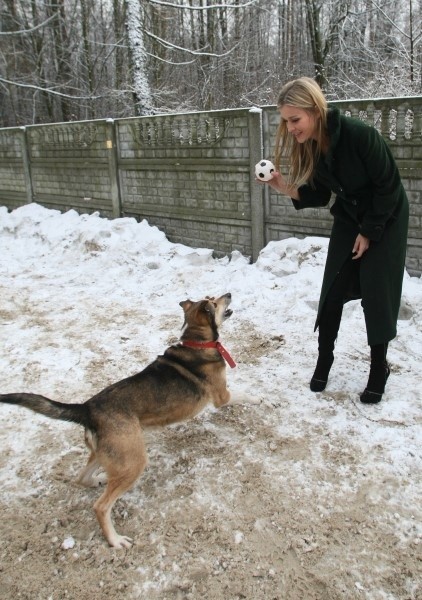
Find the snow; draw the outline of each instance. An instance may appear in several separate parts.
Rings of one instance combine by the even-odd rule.
[[[0,311],[0,368],[1,392],[36,392],[64,402],[82,402],[110,383],[137,372],[178,339],[183,320],[179,301],[232,292],[233,316],[222,325],[221,341],[237,363],[236,369],[227,368],[227,379],[234,401],[266,427],[267,439],[261,439],[251,426],[244,432],[252,442],[243,457],[261,464],[268,481],[288,489],[290,476],[301,489],[301,497],[312,503],[318,483],[318,510],[322,516],[333,509],[333,493],[346,496],[365,481],[368,502],[376,504],[381,500],[392,509],[386,517],[403,543],[413,535],[420,540],[421,438],[422,279],[405,274],[397,338],[391,342],[388,355],[392,371],[382,402],[374,407],[360,404],[358,395],[366,385],[369,363],[362,309],[358,301],[346,305],[330,379],[325,393],[313,394],[308,388],[316,357],[317,335],[313,330],[328,241],[322,238],[288,239],[267,244],[254,264],[237,251],[224,258],[214,258],[212,249],[194,248],[169,242],[161,230],[130,218],[107,220],[95,215],[80,215],[72,210],[63,214],[31,203],[10,213],[0,207],[0,288],[2,300]],[[32,453],[31,444],[42,426],[46,432],[62,428],[63,453],[75,451],[71,441],[66,442],[66,432],[75,425],[53,423],[21,408],[1,406],[2,429],[0,439],[2,452],[7,450],[11,459],[1,464],[0,479],[4,494],[14,494],[19,483],[19,463]],[[324,472],[339,439],[345,455],[336,465],[338,482],[326,482]],[[225,429],[224,421],[206,421],[204,427],[231,447],[233,427]],[[211,487],[205,482],[195,501],[213,506]],[[309,455],[300,441],[311,434],[316,437]],[[245,533],[236,528],[232,534],[235,545],[241,545]],[[280,454],[290,464],[288,474],[280,471]],[[207,455],[197,462],[196,468],[207,471]],[[380,480],[398,482],[384,493]],[[35,472],[30,485],[46,488]],[[167,481],[169,488],[176,485],[176,479]],[[235,467],[242,471],[242,460]]]
[[[21,370],[30,360],[48,368],[39,383],[47,395],[56,385],[55,370],[76,372],[83,379],[83,364],[95,351],[54,343],[39,324],[7,320],[7,308],[10,303],[22,302],[22,289],[26,289],[25,303],[45,307],[49,324],[65,338],[74,331],[89,336],[89,305],[92,301],[99,310],[109,310],[110,325],[100,332],[103,353],[114,356],[116,348],[116,320],[121,321],[121,315],[141,311],[149,314],[140,331],[137,323],[126,320],[119,334],[128,336],[127,344],[140,344],[149,362],[165,349],[167,336],[172,332],[177,337],[182,316],[179,301],[187,298],[198,299],[208,294],[232,293],[234,317],[225,324],[222,339],[235,359],[238,331],[252,330],[265,340],[280,337],[280,343],[285,345],[288,360],[281,361],[278,353],[264,353],[252,366],[242,363],[227,376],[233,393],[247,393],[253,384],[255,401],[273,403],[275,391],[294,403],[300,394],[303,417],[318,422],[318,400],[306,388],[315,360],[317,339],[313,329],[328,239],[312,237],[271,242],[264,248],[255,264],[235,250],[230,257],[215,260],[211,249],[193,248],[169,242],[163,232],[143,221],[139,223],[129,217],[108,221],[95,215],[80,215],[72,210],[63,214],[31,203],[8,214],[6,207],[0,208],[0,284],[3,289],[1,334],[3,351],[0,366],[3,392],[22,391]],[[421,396],[420,363],[422,356],[422,280],[405,273],[402,308],[397,337],[390,345],[389,354],[393,372],[381,405],[373,407],[355,406],[367,418],[400,422],[407,426],[418,423]],[[343,391],[355,402],[366,380],[368,351],[360,302],[346,305],[337,347],[338,358],[333,369],[330,388]],[[399,440],[390,432],[371,428],[365,443],[377,442],[401,453]],[[347,415],[340,413],[332,424],[345,434],[350,426]],[[174,331],[162,331],[161,322],[168,316],[173,317]],[[278,381],[278,390],[268,383]]]

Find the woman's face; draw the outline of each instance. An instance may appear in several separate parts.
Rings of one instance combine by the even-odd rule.
[[[318,118],[317,113],[313,114],[309,111],[289,105],[283,105],[279,110],[281,117],[285,122],[289,133],[295,138],[298,143],[303,143],[310,139],[317,139],[317,124]]]

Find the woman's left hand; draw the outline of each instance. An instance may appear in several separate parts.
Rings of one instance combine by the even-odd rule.
[[[356,259],[361,258],[361,257],[364,253],[369,248],[370,240],[364,236],[360,234],[359,233],[355,241],[352,251],[353,255],[352,259]]]

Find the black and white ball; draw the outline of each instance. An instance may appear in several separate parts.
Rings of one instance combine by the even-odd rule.
[[[263,160],[256,164],[255,169],[255,174],[258,179],[264,181],[269,181],[272,177],[272,176],[275,171],[275,166],[271,161],[267,160]]]

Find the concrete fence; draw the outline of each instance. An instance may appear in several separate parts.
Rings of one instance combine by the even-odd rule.
[[[293,236],[329,236],[332,220],[328,209],[294,210],[289,199],[273,193],[267,187],[255,184],[254,166],[261,157],[272,157],[278,114],[274,106],[258,108],[162,115],[124,119],[75,122],[0,129],[0,203],[11,209],[32,202],[63,211],[74,209],[81,213],[97,212],[106,219],[127,216],[145,220],[163,230],[170,240],[192,246],[213,248],[218,255],[239,251],[255,260],[263,247],[270,241]],[[345,113],[363,119],[380,130],[390,145],[397,161],[410,202],[410,219],[407,270],[413,275],[422,274],[422,97],[334,102]]]

